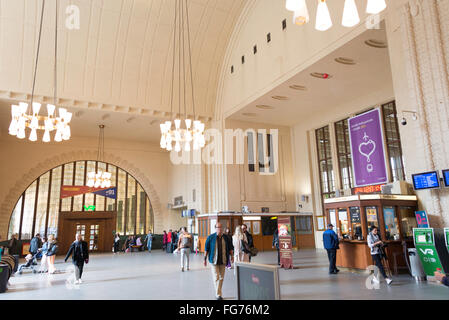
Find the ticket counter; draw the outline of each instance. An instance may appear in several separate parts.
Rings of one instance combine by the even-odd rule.
[[[337,250],[337,266],[354,269],[364,269],[373,264],[367,241],[369,230],[374,225],[378,227],[382,241],[388,245],[386,251],[392,271],[396,265],[397,271],[406,271],[407,267],[404,259],[402,241],[407,242],[408,247],[413,247],[413,228],[417,227],[415,212],[417,208],[417,196],[405,195],[397,195],[367,194],[339,198],[327,199],[324,204],[327,221],[333,224],[336,231],[340,238],[340,250]]]

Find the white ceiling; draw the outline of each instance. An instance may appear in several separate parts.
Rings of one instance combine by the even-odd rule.
[[[373,39],[387,42],[385,29],[368,30],[310,67],[306,69],[263,96],[248,105],[232,115],[227,119],[291,126],[296,124],[307,118],[327,112],[332,112],[332,109],[368,100],[376,101],[373,103],[380,103],[379,99],[388,99],[394,96],[388,48],[383,49],[370,47],[365,44],[366,40]],[[350,58],[356,61],[356,65],[345,65],[335,62],[335,59],[341,57]],[[314,78],[310,74],[314,72],[331,74],[331,78],[326,80]],[[299,91],[288,88],[292,85],[307,86],[307,91]],[[284,96],[290,98],[285,101],[274,100],[272,96]],[[275,109],[261,110],[255,105],[268,105]],[[368,105],[358,105],[360,109],[371,107]]]
[[[65,105],[80,108],[123,112],[160,117],[168,117],[170,109],[173,40],[174,0],[58,0],[60,5],[58,40],[59,45],[58,60],[58,95]],[[196,114],[207,119],[212,117],[215,104],[218,79],[225,51],[234,26],[247,0],[188,0],[191,30],[192,63],[195,88]],[[27,100],[31,91],[33,63],[35,55],[42,0],[7,0],[0,2],[0,98]],[[45,98],[53,96],[53,83],[55,0],[46,0],[41,49],[36,88],[36,94]],[[64,12],[69,5],[76,5],[80,10],[80,30],[70,30],[65,26],[69,15]],[[188,103],[188,113],[193,111]],[[186,98],[191,101],[189,90]]]

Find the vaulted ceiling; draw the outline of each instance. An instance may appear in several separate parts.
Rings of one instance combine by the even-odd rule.
[[[58,69],[58,95],[61,104],[76,110],[86,109],[111,112],[117,112],[161,118],[170,117],[174,10],[175,0],[59,0]],[[213,114],[220,71],[227,45],[235,24],[247,0],[187,0],[190,15],[192,56],[196,112],[204,120],[210,119]],[[17,100],[29,99],[32,86],[32,73],[36,49],[42,0],[0,0],[0,99]],[[41,48],[36,87],[37,99],[43,102],[52,101],[53,87],[55,0],[45,0],[45,10]],[[72,13],[65,13],[69,5],[76,5],[80,11],[80,30],[70,30],[65,26]],[[192,113],[191,104],[186,111]]]

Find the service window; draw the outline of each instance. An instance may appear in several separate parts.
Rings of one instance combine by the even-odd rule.
[[[367,233],[369,233],[372,226],[373,227],[374,226],[379,227],[378,216],[377,207],[373,206],[371,207],[365,207],[365,211],[367,220],[367,229],[368,227]]]
[[[329,210],[330,222],[334,227],[335,228],[339,227],[337,225],[336,215],[336,211],[335,209],[331,209],[332,210]],[[327,226],[326,227],[327,229]]]
[[[346,208],[342,209],[339,209],[338,212],[338,217],[340,224],[340,233],[342,238],[345,239],[349,239],[349,228],[348,213]]]
[[[399,214],[401,221],[401,229],[403,240],[413,240],[413,228],[417,228],[417,223],[415,215],[415,208],[413,207],[399,207]]]
[[[297,216],[296,219],[296,228],[298,232],[298,234],[311,234],[313,233],[312,226],[312,216]]]
[[[277,228],[278,226],[278,221],[276,217],[261,217],[262,230],[262,234],[265,236],[272,236]]]
[[[363,235],[362,230],[361,219],[360,208],[358,207],[350,207],[349,209],[350,213],[351,223],[352,238],[356,240],[363,240]]]
[[[399,240],[400,238],[398,223],[398,221],[395,210],[395,207],[389,206],[384,206],[383,209],[384,218],[385,226],[385,230],[386,240]]]

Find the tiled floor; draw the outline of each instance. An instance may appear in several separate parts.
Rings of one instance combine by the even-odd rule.
[[[9,289],[6,293],[0,294],[0,299],[124,299],[176,299],[203,300],[214,299],[214,290],[210,268],[202,266],[202,255],[191,255],[191,271],[181,273],[179,263],[180,259],[179,255],[167,254],[157,250],[150,254],[146,252],[122,254],[117,255],[109,254],[92,255],[90,263],[85,267],[84,283],[78,286],[69,285],[66,281],[72,274],[65,270],[72,264],[63,262],[62,257],[58,257],[56,266],[61,273],[52,275],[42,274],[32,274],[28,269],[22,274],[11,278]],[[367,275],[341,271],[338,275],[329,275],[327,257],[323,250],[302,250],[294,253],[295,270],[280,270],[281,299],[288,299],[449,299],[449,288],[430,283],[416,283],[409,275],[396,276],[390,288],[383,282],[379,290],[367,290],[365,283]],[[226,270],[223,293],[224,299],[236,299],[236,285],[233,271]],[[253,258],[253,262],[273,264],[276,258],[276,252],[264,252]]]

